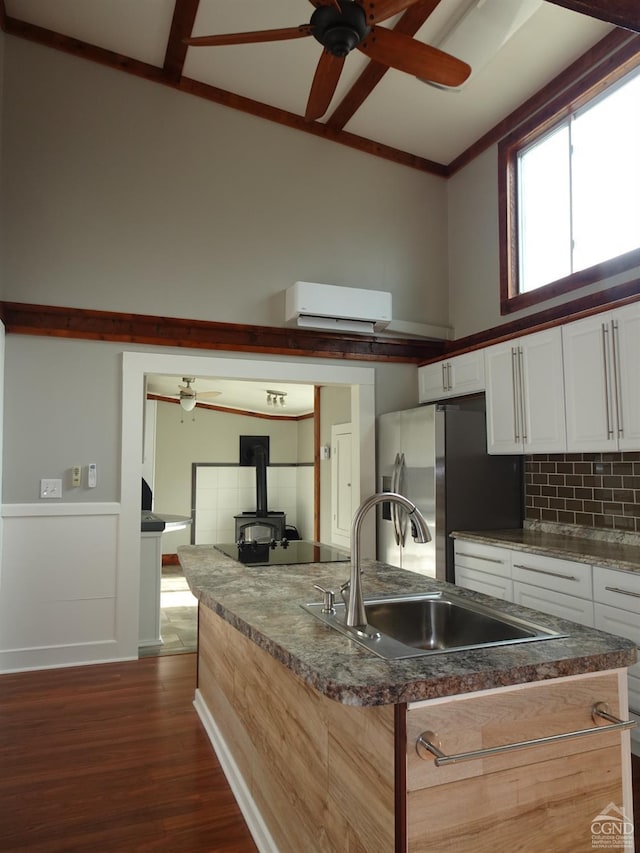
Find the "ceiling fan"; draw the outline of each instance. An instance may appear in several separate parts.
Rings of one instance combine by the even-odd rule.
[[[321,118],[326,112],[337,87],[346,56],[356,48],[372,60],[442,86],[460,86],[472,71],[468,64],[450,55],[394,30],[376,26],[380,22],[399,13],[421,0],[308,0],[315,8],[309,23],[293,27],[241,33],[193,37],[184,40],[186,44],[192,46],[215,46],[277,41],[313,36],[324,48],[316,69],[305,112],[305,119],[310,121]]]
[[[184,385],[178,385],[178,392],[170,395],[178,398],[181,406],[187,412],[192,411],[195,407],[197,401],[206,401],[220,396],[221,392],[217,391],[197,392],[191,385],[196,381],[195,377],[183,377],[183,381]],[[148,392],[162,396],[166,396],[166,391],[158,387],[149,386]]]

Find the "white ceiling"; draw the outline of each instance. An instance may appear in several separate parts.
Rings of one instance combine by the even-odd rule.
[[[217,397],[203,398],[202,403],[220,407],[267,414],[276,417],[289,417],[309,414],[314,411],[314,385],[308,385],[266,381],[259,382],[222,379],[198,376],[192,384],[198,402],[198,393],[219,392]],[[183,385],[183,377],[179,375],[152,375],[147,378],[147,389],[149,393],[165,397],[178,397],[179,386]],[[284,407],[267,404],[267,390],[284,392],[286,404]]]
[[[345,127],[345,131],[442,164],[447,165],[611,30],[611,25],[549,3],[524,0],[537,10],[504,46],[456,92],[441,91],[397,70],[389,70]],[[6,15],[161,68],[168,42],[175,0],[5,0]],[[187,51],[182,75],[302,117],[315,68],[322,50],[313,37],[285,41],[217,47],[190,47]],[[308,22],[314,6],[302,0],[200,0],[192,35],[291,27]],[[471,0],[441,0],[415,37],[434,45],[451,22]],[[322,123],[326,121],[369,61],[357,49],[348,56],[334,100]],[[505,0],[472,0],[478,6],[505,2]],[[397,18],[382,23],[388,29],[395,25]],[[520,0],[507,0],[515,6]]]

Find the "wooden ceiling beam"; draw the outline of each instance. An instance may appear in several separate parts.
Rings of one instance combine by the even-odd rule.
[[[200,0],[175,0],[174,12],[164,60],[163,69],[167,75],[177,80],[181,77],[188,47],[183,40],[191,36]]]
[[[338,106],[326,123],[328,127],[335,131],[341,131],[388,71],[388,67],[374,61],[370,61],[358,79]],[[393,29],[397,32],[413,37],[439,4],[440,0],[424,0],[407,9]]]
[[[640,33],[640,3],[636,0],[547,0],[547,1],[572,11],[576,12],[605,21],[619,27],[632,30]]]
[[[134,75],[242,112],[286,126],[416,170],[441,176],[446,175],[446,166],[411,153],[344,131],[336,131],[321,122],[308,122],[303,117],[292,113],[183,76],[176,78],[161,68],[17,19],[6,17],[2,24],[4,32],[96,63]]]

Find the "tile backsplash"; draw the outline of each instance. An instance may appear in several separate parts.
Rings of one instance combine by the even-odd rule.
[[[595,453],[543,454],[527,456],[525,460],[525,519],[537,520],[640,533],[640,452],[626,452],[616,453]]]

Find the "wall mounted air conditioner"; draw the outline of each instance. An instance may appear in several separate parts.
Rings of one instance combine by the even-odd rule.
[[[287,289],[285,299],[285,317],[287,324],[304,328],[328,331],[370,334],[381,331],[387,327],[392,318],[392,293],[386,292],[300,281]]]

